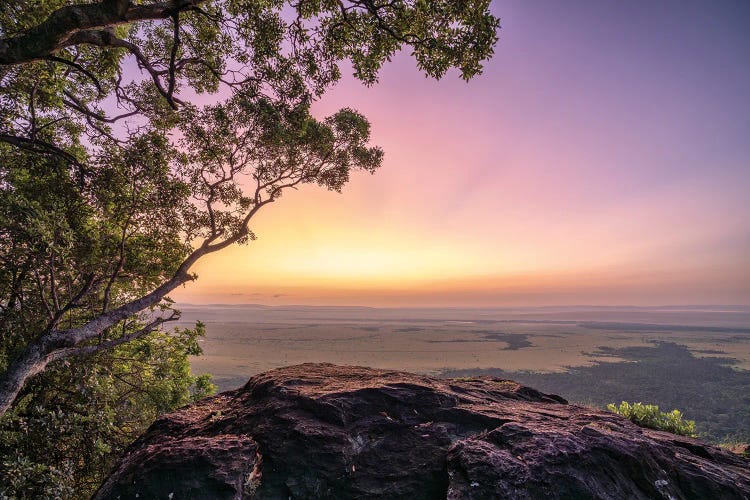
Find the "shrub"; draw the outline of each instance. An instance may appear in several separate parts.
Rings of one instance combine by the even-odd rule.
[[[635,403],[629,403],[624,401],[618,406],[614,404],[608,404],[607,409],[612,412],[624,416],[639,426],[659,430],[670,432],[675,434],[693,437],[697,436],[694,421],[684,419],[682,413],[676,409],[670,412],[660,412],[658,406],[654,405],[643,404],[639,402]]]

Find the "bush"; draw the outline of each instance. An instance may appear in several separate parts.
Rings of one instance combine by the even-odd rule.
[[[684,419],[682,413],[676,409],[670,412],[660,412],[658,406],[654,405],[643,404],[639,402],[635,403],[630,403],[623,401],[619,406],[612,404],[607,405],[607,409],[612,412],[624,416],[639,426],[648,428],[670,432],[675,434],[693,437],[697,436],[694,421]]]

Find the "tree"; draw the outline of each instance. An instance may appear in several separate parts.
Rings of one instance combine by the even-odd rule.
[[[171,291],[195,278],[190,267],[203,256],[254,238],[249,223],[261,208],[278,200],[285,190],[312,182],[339,192],[353,170],[375,171],[382,161],[382,150],[369,145],[369,122],[359,113],[346,108],[321,121],[311,117],[309,104],[340,78],[339,63],[349,60],[358,79],[374,84],[380,66],[402,47],[409,46],[421,71],[438,78],[455,66],[466,80],[480,72],[481,62],[492,54],[498,21],[489,11],[489,0],[446,1],[373,1],[303,0],[289,4],[278,0],[104,0],[92,3],[23,0],[0,8],[0,187],[2,191],[0,333],[3,337],[3,372],[0,376],[0,415],[10,407],[28,380],[55,361],[98,354],[147,336],[178,316],[166,297]],[[225,102],[200,108],[188,102],[192,94],[218,92]]]
[[[214,388],[206,376],[191,376],[188,356],[200,353],[198,338],[204,331],[200,328],[170,332],[157,332],[87,358],[84,363],[73,360],[65,365],[52,366],[25,386],[16,404],[0,421],[0,498],[90,498],[125,450],[162,413],[173,410],[212,393]]]
[[[180,212],[172,206],[188,191],[184,185],[165,176],[166,172],[158,136],[134,140],[130,149],[112,149],[107,169],[98,169],[88,175],[83,189],[56,160],[22,151],[6,152],[0,200],[0,260],[0,292],[9,305],[0,312],[0,369],[50,324],[73,325],[100,313],[107,303],[121,301],[158,283],[159,269],[179,263],[186,251],[168,224],[170,217]],[[188,356],[201,354],[197,338],[203,331],[200,324],[197,328],[151,333],[105,351],[52,365],[24,386],[11,410],[0,419],[0,498],[89,498],[122,451],[158,416],[212,391],[207,379],[190,375]],[[72,298],[69,293],[118,267],[121,279],[102,284],[101,296]],[[143,329],[144,323],[134,316],[103,335],[103,339],[126,338]],[[127,158],[135,153],[134,147],[149,153],[150,162],[134,163]]]

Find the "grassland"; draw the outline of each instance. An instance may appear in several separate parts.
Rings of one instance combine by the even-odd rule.
[[[598,405],[626,400],[658,404],[664,409],[679,408],[698,423],[699,431],[714,441],[729,436],[745,438],[750,434],[750,308],[584,308],[462,309],[391,309],[320,307],[271,307],[248,305],[184,306],[182,322],[187,324],[200,319],[208,326],[203,356],[193,360],[194,372],[211,372],[222,390],[239,386],[253,374],[284,365],[312,362],[360,365],[449,376],[492,375],[515,379],[541,389],[559,394],[573,401]]]

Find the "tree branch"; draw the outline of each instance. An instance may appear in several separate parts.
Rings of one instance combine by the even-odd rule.
[[[175,321],[180,318],[180,314],[176,311],[172,311],[172,314],[168,317],[163,317],[157,318],[138,331],[120,337],[100,344],[57,350],[48,356],[48,362],[66,358],[73,356],[86,355],[94,354],[102,351],[110,349],[122,344],[126,343],[144,336],[154,331],[166,322]]]
[[[103,90],[101,85],[98,79],[93,74],[77,63],[66,59],[51,55],[46,58],[51,61],[62,63],[69,66],[75,69],[79,72],[83,74],[90,79],[97,89],[100,96],[103,95]]]
[[[60,157],[68,162],[81,168],[84,167],[75,156],[52,144],[36,139],[32,139],[6,134],[0,133],[0,142],[5,142],[13,145],[25,150],[37,153],[50,154]]]
[[[158,91],[168,102],[172,108],[176,109],[177,105],[183,103],[173,96],[164,88],[160,78],[160,72],[154,68],[138,46],[126,40],[116,37],[113,31],[106,29],[90,30],[77,32],[71,38],[72,44],[88,44],[102,47],[123,48],[129,51],[136,59],[140,67],[146,70],[150,75]]]
[[[180,11],[197,6],[207,0],[169,0],[161,2],[141,4],[127,0],[103,0],[97,3],[64,6],[56,10],[43,22],[19,35],[0,39],[0,66],[21,64],[45,58],[68,46],[76,44],[75,35],[86,30],[99,29],[144,20],[165,19]]]

